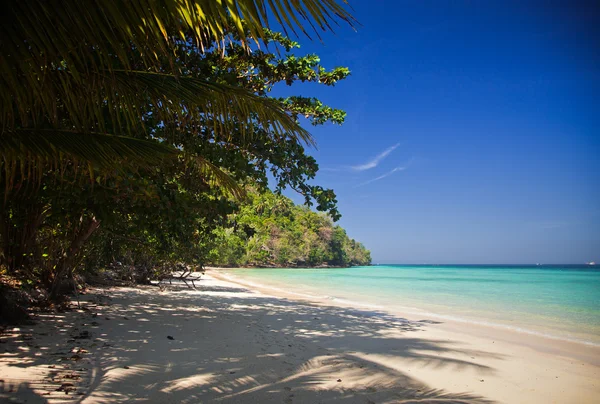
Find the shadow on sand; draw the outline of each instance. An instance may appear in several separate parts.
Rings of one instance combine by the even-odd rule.
[[[410,372],[386,366],[381,357],[397,357],[416,367],[450,368],[454,371],[473,370],[482,375],[494,373],[493,369],[460,357],[499,358],[496,354],[459,348],[453,342],[420,338],[419,332],[432,325],[427,321],[410,321],[383,313],[314,305],[256,294],[242,288],[215,286],[209,284],[192,291],[184,289],[161,292],[157,288],[101,290],[85,296],[85,309],[41,318],[46,331],[37,326],[1,335],[0,360],[7,366],[40,373],[38,387],[27,380],[0,380],[0,398],[30,403],[65,400],[80,402],[130,402],[183,403],[212,402],[241,403],[249,402],[266,403],[492,403],[489,399],[466,392],[457,394],[429,386],[410,376]],[[65,394],[64,383],[72,383],[76,389]]]

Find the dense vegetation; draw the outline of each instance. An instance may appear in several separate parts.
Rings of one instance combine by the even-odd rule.
[[[217,228],[214,232],[214,246],[207,257],[210,264],[221,266],[284,266],[340,266],[367,265],[371,263],[370,253],[363,245],[348,237],[344,229],[334,224],[328,216],[314,212],[304,206],[297,206],[287,197],[268,192],[253,192],[249,194],[250,203],[246,204],[236,213],[230,215],[230,226]]]
[[[230,230],[239,238],[236,221],[250,220],[245,212],[257,198],[279,198],[267,192],[267,174],[275,178],[275,192],[289,187],[304,196],[306,204],[328,214],[334,222],[340,218],[334,191],[312,184],[319,166],[304,148],[315,141],[299,124],[302,118],[315,125],[344,122],[345,113],[308,96],[269,97],[274,85],[304,82],[332,86],[349,75],[348,68],[325,69],[316,55],[294,55],[299,45],[284,35],[265,28],[266,8],[253,15],[253,1],[238,0],[221,9],[209,1],[194,0],[190,9],[185,3],[145,1],[148,7],[130,8],[120,0],[86,6],[66,1],[60,15],[34,2],[22,7],[15,1],[8,7],[2,33],[1,89],[2,135],[0,139],[0,191],[3,208],[0,214],[0,275],[21,287],[34,289],[53,302],[72,289],[79,273],[91,278],[103,278],[107,268],[125,268],[129,278],[144,282],[183,265],[195,269],[210,261],[230,260],[216,252],[214,243]],[[366,261],[339,228],[332,227],[328,246],[311,239],[316,233],[310,230],[302,243],[295,238],[298,228],[283,225],[289,216],[271,217],[286,236],[272,238],[278,246],[268,255],[249,244],[265,241],[260,232],[275,231],[275,227],[254,227],[257,237],[246,235],[249,245],[244,257],[248,263],[322,263],[345,265]],[[298,5],[305,18],[314,18],[315,27],[328,29],[329,13],[350,22],[351,18],[332,0],[322,1],[310,0]],[[293,27],[288,6],[275,18],[285,27]],[[329,220],[305,210],[292,216],[325,223]],[[154,12],[151,19],[135,14],[141,10]],[[318,231],[326,224],[306,227]],[[254,190],[248,198],[245,191],[250,185]],[[175,15],[187,15],[185,22]]]

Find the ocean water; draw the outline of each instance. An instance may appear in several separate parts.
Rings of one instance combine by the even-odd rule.
[[[432,319],[477,323],[498,327],[509,328],[519,331],[600,346],[600,268],[589,266],[499,266],[449,265],[437,266],[380,265],[337,269],[238,269],[227,272],[232,278],[310,297],[325,298],[368,310],[380,310]]]

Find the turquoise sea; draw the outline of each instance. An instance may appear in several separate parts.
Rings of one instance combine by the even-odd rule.
[[[262,285],[310,297],[325,298],[368,310],[378,310],[417,315],[430,319],[462,321],[515,329],[523,332],[576,341],[600,346],[600,268],[592,266],[496,266],[450,265],[429,266],[425,265],[379,265],[338,269],[245,269],[229,271],[230,276],[246,282]]]

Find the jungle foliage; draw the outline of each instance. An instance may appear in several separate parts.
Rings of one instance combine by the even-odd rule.
[[[334,224],[329,216],[312,211],[305,206],[297,206],[287,197],[268,191],[258,192],[252,190],[249,194],[249,202],[229,217],[229,225],[219,227],[213,231],[213,246],[208,255],[208,261],[211,265],[233,267],[255,266],[260,267],[296,267],[337,266],[344,267],[360,265],[367,265],[371,263],[370,253],[361,243],[349,238],[344,229]]]
[[[40,67],[49,80],[42,89],[35,80],[22,84],[23,95],[4,99],[0,188],[3,207],[0,217],[0,263],[3,273],[27,286],[46,291],[50,300],[58,299],[77,274],[100,278],[111,268],[119,267],[122,278],[145,282],[182,265],[197,268],[207,263],[231,261],[226,252],[215,247],[231,231],[227,243],[241,237],[237,222],[255,228],[256,238],[246,235],[247,249],[243,256],[247,263],[289,265],[349,265],[368,262],[368,254],[330,222],[340,218],[334,191],[312,184],[319,166],[304,148],[314,141],[300,123],[303,118],[315,125],[344,123],[345,113],[309,97],[270,98],[273,86],[309,82],[331,87],[351,73],[345,67],[325,69],[316,55],[295,55],[298,44],[283,34],[261,27],[258,38],[252,23],[238,24],[234,14],[224,23],[219,22],[220,41],[198,41],[198,34],[184,29],[178,39],[168,38],[169,53],[155,52],[148,66],[148,42],[142,47],[134,41],[122,41],[118,46],[99,35],[99,46],[87,45],[85,54],[103,53],[94,60],[108,69],[101,78],[90,84],[77,75],[98,73],[97,66],[87,63],[85,71],[71,70],[80,60],[61,59],[62,52],[48,53],[59,59]],[[306,204],[330,216],[331,220],[306,208],[292,207],[280,217],[254,216],[265,220],[265,225],[251,224],[249,212],[257,200],[284,201],[268,190],[268,175],[275,179],[276,194],[289,187],[303,195]],[[16,76],[29,74],[24,64],[14,64]],[[32,93],[49,90],[35,105]],[[37,58],[29,58],[27,63],[41,63]],[[259,38],[261,47],[249,46]],[[0,83],[7,88],[16,83]]]

